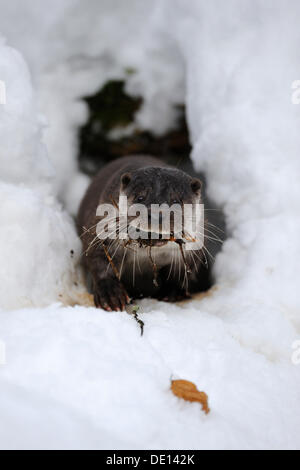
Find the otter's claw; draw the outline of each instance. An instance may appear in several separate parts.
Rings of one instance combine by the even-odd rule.
[[[99,281],[94,289],[94,300],[96,308],[101,308],[107,311],[124,311],[127,304],[129,304],[130,300],[128,295],[122,284],[116,280],[106,279],[108,280]]]

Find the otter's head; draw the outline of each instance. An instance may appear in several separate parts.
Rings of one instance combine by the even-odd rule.
[[[127,206],[129,215],[128,219],[132,227],[137,228],[144,234],[146,234],[152,245],[160,246],[168,242],[166,241],[175,236],[178,231],[178,218],[174,215],[179,212],[184,213],[184,205],[193,205],[201,203],[201,184],[200,180],[191,177],[182,171],[172,168],[146,167],[122,175],[120,193],[127,198]],[[140,213],[138,217],[133,215],[130,208],[136,208],[139,204],[143,210],[143,218]],[[181,226],[181,232],[184,233],[186,227],[186,223],[182,217],[180,224]],[[156,213],[154,207],[160,206],[160,210]],[[173,208],[171,212],[167,209]]]

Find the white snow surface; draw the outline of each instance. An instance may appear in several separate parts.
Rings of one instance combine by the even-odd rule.
[[[300,337],[300,292],[299,288],[300,234],[300,107],[291,103],[292,82],[300,78],[300,30],[298,26],[300,7],[298,0],[189,0],[125,1],[88,0],[53,0],[46,10],[44,0],[0,0],[0,42],[0,79],[6,83],[7,103],[0,106],[0,221],[0,343],[5,345],[6,358],[0,357],[0,448],[47,448],[300,449],[300,366],[292,363],[293,345]],[[195,167],[207,173],[209,195],[225,212],[229,236],[215,262],[215,288],[208,296],[177,305],[145,300],[139,304],[146,331],[142,338],[135,320],[126,313],[107,313],[82,304],[83,286],[79,269],[80,244],[71,215],[75,213],[88,181],[77,168],[77,130],[87,120],[87,110],[81,98],[93,93],[110,78],[124,78],[128,67],[137,71],[126,78],[128,91],[145,97],[145,104],[136,119],[136,125],[161,133],[175,125],[174,105],[186,101]],[[170,393],[170,378],[189,379],[209,395],[210,415],[204,415],[199,405],[181,401]]]

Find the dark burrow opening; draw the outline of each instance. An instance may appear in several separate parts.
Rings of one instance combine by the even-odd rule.
[[[207,289],[212,288],[213,282],[212,269],[215,257],[220,250],[225,237],[226,228],[224,216],[221,210],[208,199],[206,193],[206,179],[204,174],[196,172],[190,157],[191,151],[188,128],[185,116],[185,105],[176,106],[177,120],[176,126],[171,130],[160,136],[156,136],[149,130],[135,130],[128,135],[123,133],[113,135],[114,131],[125,128],[134,122],[135,113],[139,111],[143,103],[143,98],[129,95],[125,90],[125,80],[110,80],[94,95],[83,98],[89,109],[89,118],[87,122],[80,130],[80,140],[79,163],[81,171],[90,176],[94,176],[101,167],[115,159],[132,154],[146,154],[155,156],[193,176],[200,178],[203,183],[203,191],[206,214],[206,218],[209,222],[208,233],[213,239],[206,241],[207,275]]]

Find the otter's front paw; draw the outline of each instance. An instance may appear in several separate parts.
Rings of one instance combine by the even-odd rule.
[[[125,310],[126,305],[129,304],[130,300],[128,295],[122,284],[118,281],[113,279],[109,279],[100,281],[95,285],[94,290],[94,301],[97,308],[101,308],[107,311],[121,311]]]

